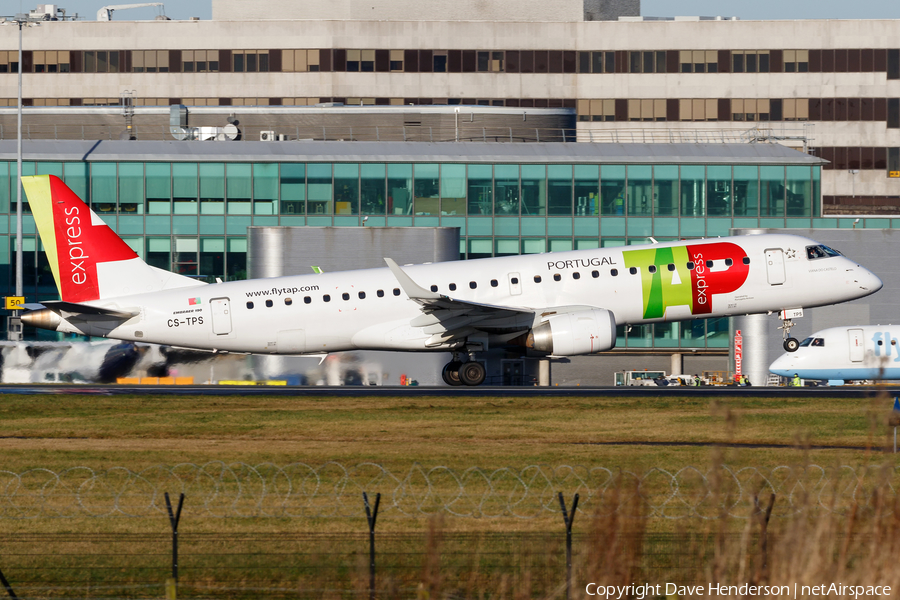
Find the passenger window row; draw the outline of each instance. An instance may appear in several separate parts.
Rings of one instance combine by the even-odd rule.
[[[489,284],[494,288],[500,287],[498,279],[491,279]],[[730,267],[734,264],[732,258],[727,258],[723,261],[726,267]],[[669,272],[676,271],[676,265],[671,263],[665,266]],[[591,270],[591,278],[600,278],[600,272],[596,270]],[[293,305],[293,298],[286,297],[283,302],[287,306]],[[344,292],[340,297],[345,301],[350,301],[350,293]],[[688,262],[686,266],[688,270],[694,270],[697,265],[693,262]],[[612,268],[609,275],[615,278],[619,274],[618,269]],[[572,279],[577,280],[581,278],[580,272],[576,271],[572,273]],[[651,273],[656,273],[658,268],[654,265],[650,265],[647,271]],[[516,277],[512,277],[509,282],[513,285],[518,285],[520,280]],[[456,291],[458,286],[454,283],[450,283],[447,288],[451,291]],[[638,273],[638,267],[629,267],[629,273],[633,275]],[[264,301],[266,307],[271,308],[274,304],[270,298]],[[714,261],[708,259],[704,265],[711,269],[714,265]],[[366,292],[360,290],[357,297],[362,300],[366,298]],[[378,289],[375,295],[380,298],[385,296],[385,291]],[[534,275],[534,283],[541,283],[543,278],[539,275]],[[311,304],[313,299],[309,296],[304,296],[304,304]],[[254,309],[254,301],[247,301],[245,306],[249,309]],[[561,281],[562,275],[556,272],[553,276],[554,281]],[[477,289],[477,282],[470,280],[469,285],[470,289]],[[745,256],[742,260],[743,265],[750,265],[750,258]],[[433,283],[430,287],[432,292],[438,292],[439,286]],[[394,296],[400,296],[401,292],[399,288],[394,288],[392,292]],[[331,296],[326,294],[321,298],[325,302],[331,302]]]
[[[294,300],[290,297],[286,297],[283,302],[287,306],[291,306]],[[305,304],[311,304],[314,300],[309,296],[305,296],[303,300]],[[269,308],[273,307],[274,303],[270,298],[265,301],[265,306]],[[380,289],[376,291],[376,296],[380,298],[385,296],[385,291]],[[328,294],[324,294],[322,298],[323,302],[330,302],[332,297]],[[246,304],[247,309],[253,309],[255,305],[253,301],[247,301]],[[358,292],[358,296],[361,300],[367,298],[365,291]],[[392,292],[394,296],[400,296],[401,292],[399,288],[394,288]],[[345,292],[341,296],[344,301],[350,300],[350,294]]]
[[[732,258],[727,258],[723,261],[726,267],[731,267],[734,263]],[[652,274],[657,273],[657,267],[654,265],[648,265],[648,272]],[[688,262],[686,266],[688,270],[694,270],[697,265],[693,262]],[[668,271],[672,272],[676,270],[676,265],[671,263],[666,266]],[[706,268],[712,268],[714,265],[714,261],[708,259],[705,263]],[[619,274],[619,270],[614,268],[610,270],[610,276],[615,277]],[[633,275],[638,273],[638,267],[629,267],[629,273]],[[578,280],[581,276],[580,272],[575,271],[571,274],[573,279]],[[541,283],[542,279],[541,275],[534,275],[534,283]],[[750,265],[750,259],[746,256],[742,258],[743,265]],[[553,281],[561,281],[562,277],[559,273],[553,275]],[[594,278],[598,278],[600,275],[599,271],[593,270],[590,275]]]

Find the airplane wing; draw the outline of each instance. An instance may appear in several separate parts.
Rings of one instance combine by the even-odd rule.
[[[499,306],[460,300],[422,288],[390,258],[384,259],[403,290],[410,299],[419,304],[423,314],[411,321],[412,327],[421,327],[425,333],[433,334],[426,345],[435,346],[468,336],[479,331],[505,332],[514,333],[523,332],[533,325],[536,312],[535,308]]]

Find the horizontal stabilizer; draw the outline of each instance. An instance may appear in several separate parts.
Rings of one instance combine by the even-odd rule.
[[[83,304],[61,301],[47,301],[42,303],[44,307],[58,314],[63,311],[74,315],[94,315],[107,316],[120,319],[128,319],[139,314],[140,310],[126,311],[97,307]]]

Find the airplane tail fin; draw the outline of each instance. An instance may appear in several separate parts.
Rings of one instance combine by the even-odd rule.
[[[200,281],[149,266],[61,180],[54,175],[22,176],[22,182],[62,300],[66,302],[78,303],[173,288],[203,285]]]

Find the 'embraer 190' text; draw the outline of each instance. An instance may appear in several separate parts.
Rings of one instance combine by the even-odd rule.
[[[87,273],[84,266],[85,261],[90,257],[84,253],[81,237],[82,235],[82,229],[80,225],[81,219],[78,215],[79,211],[78,207],[73,206],[65,209],[65,213],[66,217],[65,221],[66,227],[65,231],[67,240],[67,250],[72,282],[79,285],[87,283]]]

